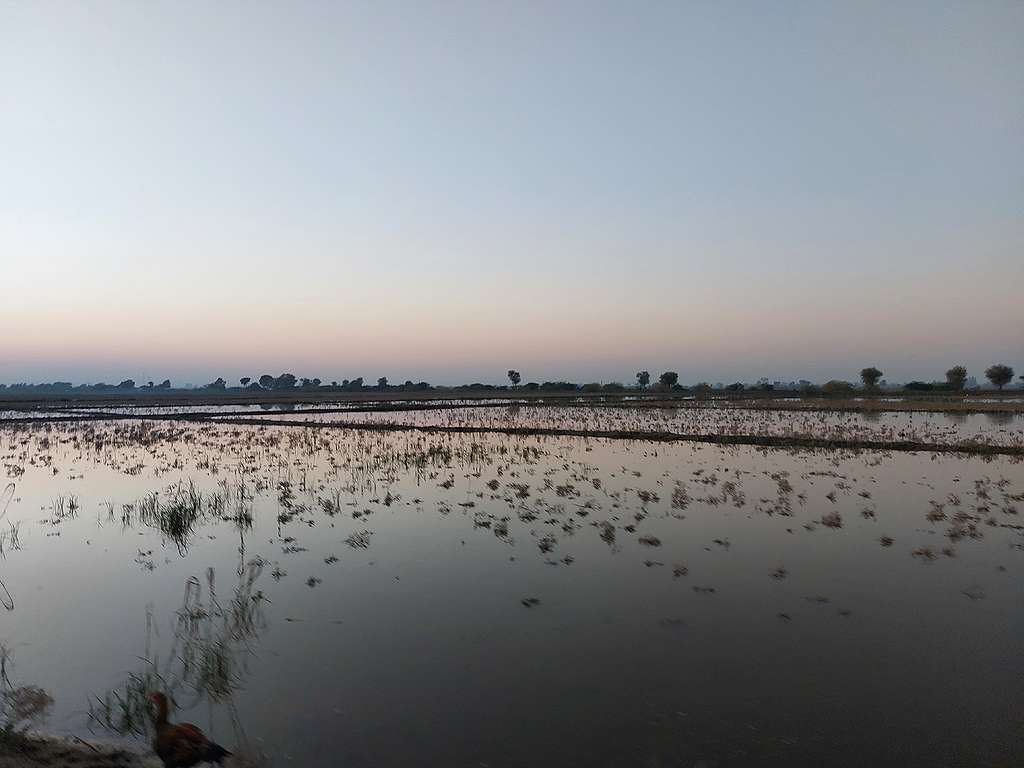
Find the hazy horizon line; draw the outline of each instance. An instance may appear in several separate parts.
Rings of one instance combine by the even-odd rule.
[[[278,378],[291,372],[232,378],[218,377],[209,382],[191,381],[184,378],[139,379],[114,377],[110,379],[70,379],[56,378],[49,380],[8,379],[0,381],[0,387],[5,389],[54,387],[69,388],[107,387],[117,389],[160,389],[163,382],[171,382],[161,388],[176,390],[207,389],[219,379],[223,379],[225,389],[243,389],[259,382],[260,376],[267,375]],[[478,385],[493,387],[512,386],[508,378],[467,377],[464,381],[449,380],[435,381],[423,378],[360,377],[336,379],[325,379],[315,376],[296,376],[294,388],[339,387],[361,380],[364,387],[374,387],[383,378],[389,387],[422,384],[443,388],[454,388]],[[820,385],[833,381],[845,381],[857,385],[861,376],[824,378],[790,377],[771,378],[767,377],[695,377],[691,380],[685,380],[670,368],[665,371],[648,371],[651,385],[656,385],[662,373],[675,373],[680,386],[689,387],[707,384],[713,387],[724,387],[734,384],[754,387],[762,383],[777,385]],[[592,384],[638,387],[637,376],[630,379],[615,377],[600,378],[584,377],[550,377],[523,378],[519,387],[549,383],[562,383],[580,386]],[[879,385],[891,387],[913,382],[940,383],[945,382],[945,375],[934,377],[886,378],[883,373]],[[987,383],[984,371],[974,374],[968,371],[966,379],[984,387]],[[1009,366],[1014,372],[1017,379],[1017,369]],[[240,383],[243,378],[247,379],[245,384]],[[1015,386],[1012,380],[1008,386]]]

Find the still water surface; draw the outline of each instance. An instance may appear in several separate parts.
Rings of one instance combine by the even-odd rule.
[[[1024,464],[1012,460],[879,452],[789,451],[566,438],[527,438],[125,421],[2,427],[0,449],[12,496],[0,526],[18,525],[16,540],[6,533],[0,575],[15,605],[0,615],[0,639],[15,651],[17,679],[45,687],[57,699],[50,730],[110,736],[110,725],[141,742],[146,736],[130,721],[98,705],[160,676],[184,713],[228,746],[265,754],[272,764],[378,766],[683,765],[1018,765],[1024,758],[1024,578]]]

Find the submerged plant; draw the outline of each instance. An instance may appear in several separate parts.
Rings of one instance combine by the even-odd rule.
[[[40,687],[32,685],[15,685],[10,678],[13,662],[13,652],[6,646],[0,643],[0,746],[21,740],[28,729],[44,720],[53,704],[53,697]]]

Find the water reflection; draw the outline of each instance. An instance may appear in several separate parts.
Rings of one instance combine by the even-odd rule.
[[[1024,465],[1014,458],[857,450],[780,450],[555,437],[431,434],[230,425],[97,423],[0,429],[0,449],[22,469],[11,514],[28,520],[21,551],[0,564],[33,604],[9,616],[8,631],[25,649],[26,676],[54,694],[57,727],[78,728],[76,705],[92,690],[93,728],[147,739],[149,691],[167,690],[182,711],[228,747],[259,746],[283,764],[399,766],[431,762],[456,765],[625,765],[725,763],[742,750],[752,764],[829,765],[849,753],[858,764],[887,764],[883,745],[916,733],[914,764],[1012,762],[1019,735],[1004,715],[1024,665],[1016,651],[1024,637],[1011,618],[1020,603],[1024,546],[1018,511],[1024,498]],[[968,710],[989,724],[983,737],[970,724],[943,714]],[[969,669],[936,679],[950,658],[970,659]],[[924,691],[931,705],[926,713],[913,705]]]
[[[200,490],[192,479],[172,484],[162,491],[151,491],[135,502],[124,504],[118,512],[112,503],[107,505],[106,523],[120,523],[123,529],[145,526],[159,531],[176,546],[180,555],[185,557],[191,540],[200,526],[213,521],[232,522],[241,536],[240,548],[244,551],[244,533],[253,525],[253,501],[262,488],[259,481],[248,477],[244,469],[240,469],[232,479],[221,479],[215,491],[207,492]]]
[[[226,602],[218,594],[214,568],[206,569],[205,585],[194,575],[186,581],[181,605],[173,614],[171,643],[162,656],[157,648],[157,620],[150,605],[146,613],[146,645],[139,669],[130,673],[119,687],[91,697],[88,715],[90,728],[123,736],[134,735],[149,740],[153,731],[151,696],[156,691],[167,693],[178,711],[194,711],[205,705],[209,713],[210,733],[214,733],[218,723],[226,719],[232,729],[234,752],[250,761],[255,752],[239,719],[236,697],[246,681],[259,637],[267,625],[264,607],[267,599],[257,585],[266,563],[257,558],[240,566],[240,576],[233,585]]]
[[[1005,427],[1013,425],[1016,415],[1014,412],[991,412],[986,414],[988,421],[994,426],[1001,427]]]
[[[7,529],[0,529],[0,560],[6,559],[8,552],[17,550],[21,548],[20,539],[20,522],[16,523],[5,519],[7,515],[7,511],[14,496],[16,487],[13,482],[8,482],[0,494],[0,523],[7,522]],[[7,611],[14,611],[14,600],[5,583],[0,578],[0,602]]]
[[[53,698],[48,692],[35,685],[16,684],[12,680],[13,650],[0,643],[0,754],[9,749],[14,749],[22,746],[21,741],[30,729],[39,726],[46,718],[53,704]]]

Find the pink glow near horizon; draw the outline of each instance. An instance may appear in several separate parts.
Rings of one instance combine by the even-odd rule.
[[[482,7],[411,8],[398,20],[374,7],[265,7],[242,14],[225,7],[111,6],[100,16],[83,7],[8,5],[0,10],[0,146],[8,147],[0,196],[0,381],[175,378],[195,382],[288,370],[306,376],[500,381],[511,366],[530,379],[631,380],[637,368],[678,370],[683,381],[855,377],[861,367],[875,363],[893,380],[939,377],[953,363],[975,372],[998,360],[1024,369],[1024,218],[1024,143],[1020,139],[1023,5],[961,4],[938,15],[928,3],[895,5],[820,5],[793,15],[715,5],[625,9],[516,6],[496,16]]]

